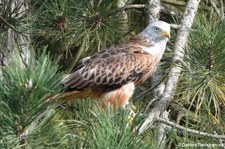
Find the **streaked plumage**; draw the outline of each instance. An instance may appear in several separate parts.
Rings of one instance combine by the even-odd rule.
[[[136,84],[142,83],[151,76],[154,71],[164,52],[166,44],[168,40],[170,32],[170,27],[167,23],[160,21],[155,21],[147,26],[145,30],[140,33],[135,37],[129,41],[123,44],[107,49],[101,51],[93,56],[82,59],[68,75],[66,75],[62,82],[69,90],[61,97],[65,100],[80,98],[86,98],[99,99],[102,106],[104,106],[108,102],[114,106],[123,107],[128,101],[131,97],[133,93]]]

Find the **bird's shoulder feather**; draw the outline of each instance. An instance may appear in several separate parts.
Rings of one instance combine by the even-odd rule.
[[[90,57],[84,59],[79,62],[75,67],[72,72],[65,77],[62,82],[63,84],[71,89],[79,89],[77,90],[83,89],[112,90],[121,87],[121,86],[130,82],[139,83],[143,82],[149,75],[153,69],[155,64],[153,56],[146,52],[142,50],[142,46],[151,46],[147,40],[143,39],[134,39],[129,42],[109,49],[104,50]]]

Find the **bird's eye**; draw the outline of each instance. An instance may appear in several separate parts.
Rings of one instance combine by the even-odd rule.
[[[155,27],[155,31],[158,31],[160,29],[157,27]]]

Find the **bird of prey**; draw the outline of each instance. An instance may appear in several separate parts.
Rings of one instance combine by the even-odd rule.
[[[102,107],[104,107],[108,104],[114,107],[123,107],[127,104],[129,99],[131,98],[135,88],[135,85],[142,83],[151,76],[160,60],[165,50],[167,42],[170,36],[170,25],[163,21],[154,21],[148,25],[145,29],[129,41],[124,43],[101,51],[89,57],[83,59],[79,61],[72,71],[63,78],[62,83],[66,88],[67,86],[67,91],[61,95],[62,101],[67,101],[73,99],[79,99],[87,98],[99,100]]]

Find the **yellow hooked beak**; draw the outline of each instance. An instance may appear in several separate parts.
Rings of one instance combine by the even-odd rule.
[[[170,33],[166,32],[165,30],[162,35],[164,37],[170,38]]]

